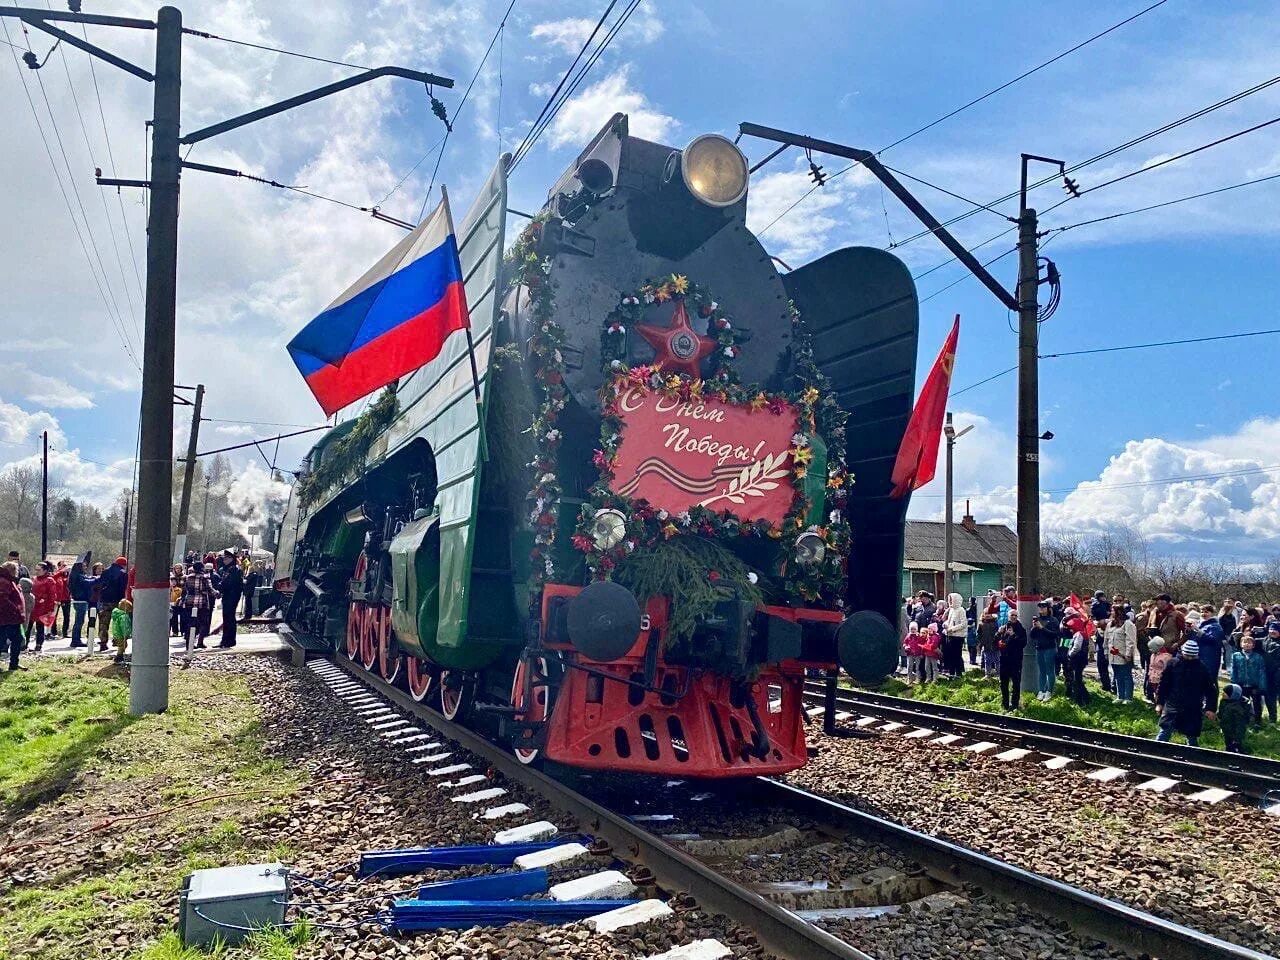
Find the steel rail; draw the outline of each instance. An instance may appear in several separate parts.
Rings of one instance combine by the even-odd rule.
[[[1280,762],[1265,758],[1227,753],[1011,715],[998,714],[868,692],[840,690],[837,695],[837,705],[843,709],[936,730],[978,736],[998,742],[1012,740],[1046,754],[1061,755],[1106,765],[1132,767],[1142,772],[1227,789],[1256,798],[1280,788]],[[822,702],[823,691],[819,685],[806,684],[806,697],[816,704]]]
[[[924,866],[928,872],[951,884],[970,883],[1068,923],[1075,933],[1085,932],[1113,945],[1169,960],[1275,960],[1266,954],[1224,940],[1004,862],[940,838],[925,834],[776,780],[756,778],[763,798],[803,813],[820,823],[896,847]]]
[[[511,753],[470,730],[445,720],[443,716],[339,654],[330,659],[385,698],[475,755],[484,759],[494,770],[542,795],[551,805],[574,818],[588,834],[606,839],[624,858],[646,865],[662,888],[672,893],[688,893],[704,910],[723,915],[752,931],[766,949],[790,960],[874,960],[868,955],[719,873],[636,824],[581,795],[538,770],[519,763]]]

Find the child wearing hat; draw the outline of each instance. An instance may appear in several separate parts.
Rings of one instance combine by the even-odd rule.
[[[1172,659],[1172,654],[1166,647],[1165,641],[1160,636],[1150,640],[1147,645],[1150,655],[1144,683],[1144,695],[1148,701],[1155,703],[1157,689],[1161,678],[1167,666]]]

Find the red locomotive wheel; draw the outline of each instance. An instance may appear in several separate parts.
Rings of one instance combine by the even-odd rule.
[[[545,723],[551,711],[554,693],[548,675],[548,666],[545,658],[519,660],[513,679],[510,701],[514,711],[514,719],[532,723]],[[519,762],[531,766],[541,758],[540,748],[525,748],[513,746],[513,753]],[[525,690],[525,676],[530,668],[534,670],[530,687],[531,702],[526,703]]]
[[[363,628],[361,632],[360,655],[360,662],[366,671],[372,671],[377,661],[377,632],[378,608],[371,605],[367,608],[363,623]]]
[[[392,628],[391,613],[389,607],[379,606],[377,610],[376,632],[378,667],[379,674],[389,684],[394,684],[399,676],[401,668],[401,657],[395,646],[394,634]]]
[[[345,642],[345,651],[348,658],[355,663],[359,657],[366,610],[363,602],[353,601],[350,605],[346,627]]]
[[[452,670],[443,670],[439,676],[441,711],[445,718],[452,722],[460,722],[469,708],[472,688],[469,679],[462,671]]]
[[[406,674],[409,691],[415,701],[420,702],[424,701],[430,693],[434,679],[430,664],[421,658],[406,654],[404,657]]]

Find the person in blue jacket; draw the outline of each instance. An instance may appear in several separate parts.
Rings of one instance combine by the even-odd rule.
[[[77,560],[72,566],[68,579],[68,587],[74,614],[71,647],[75,648],[88,646],[81,637],[89,605],[92,600],[93,588],[98,579],[88,576],[85,571],[85,561]]]
[[[1223,652],[1226,641],[1225,635],[1217,618],[1213,616],[1211,608],[1206,605],[1205,609],[1211,612],[1203,617],[1200,624],[1197,639],[1200,650],[1200,661],[1210,677],[1215,698],[1218,694],[1220,672],[1223,662]]]

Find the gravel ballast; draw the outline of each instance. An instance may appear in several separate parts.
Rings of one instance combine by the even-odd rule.
[[[1280,853],[1280,821],[1249,805],[1231,800],[1213,806],[1178,795],[1139,791],[1126,782],[1103,783],[1085,778],[1083,766],[1053,772],[1032,761],[1008,762],[889,734],[824,737],[815,723],[810,736],[820,753],[804,768],[786,778],[795,785],[1083,889],[1268,954],[1280,954]]]

